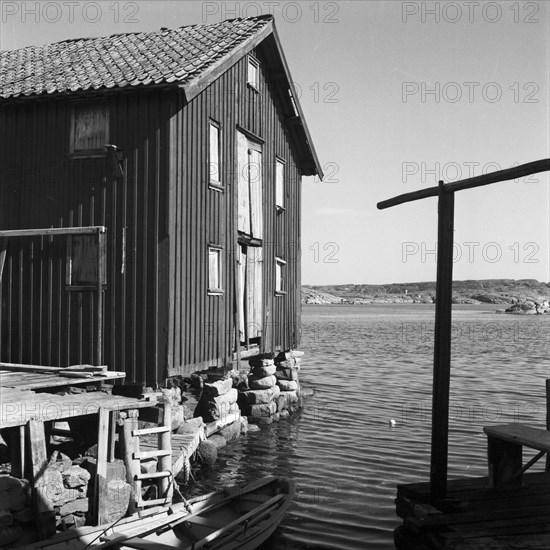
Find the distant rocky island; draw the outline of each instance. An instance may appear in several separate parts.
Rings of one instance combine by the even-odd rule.
[[[507,313],[530,314],[550,313],[549,297],[550,293],[550,284],[531,279],[516,280],[510,279],[491,279],[487,280],[453,281],[453,304],[491,304],[509,306],[503,310]],[[421,282],[419,283],[397,283],[381,285],[359,284],[311,286],[302,286],[302,304],[358,304],[363,305],[397,303],[416,303],[423,304],[435,302],[435,282]]]

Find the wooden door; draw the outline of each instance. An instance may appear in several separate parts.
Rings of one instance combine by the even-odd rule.
[[[261,145],[251,140],[244,133],[237,131],[237,157],[238,161],[237,172],[237,190],[238,216],[237,225],[240,248],[240,259],[238,273],[240,294],[238,298],[241,306],[240,325],[240,341],[247,344],[252,340],[256,340],[262,336],[264,310],[263,303],[263,196],[263,170]]]

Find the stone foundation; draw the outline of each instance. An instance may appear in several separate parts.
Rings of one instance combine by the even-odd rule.
[[[298,377],[298,373],[303,352],[295,351],[280,352],[276,357],[266,355],[255,357],[249,360],[250,370],[247,379],[247,385],[241,384],[238,401],[242,414],[248,416],[250,422],[258,424],[268,424],[286,417],[300,408],[302,404]]]

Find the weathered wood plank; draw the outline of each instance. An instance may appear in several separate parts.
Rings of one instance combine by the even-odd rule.
[[[44,424],[42,421],[31,419],[27,425],[27,431],[29,440],[30,456],[32,467],[32,477],[34,484],[34,505],[37,514],[35,520],[38,531],[41,538],[46,538],[56,533],[54,505],[49,497],[50,488],[48,483],[40,483],[46,469],[48,462],[47,457]]]
[[[93,510],[99,525],[106,523],[108,520],[106,507],[107,499],[107,464],[110,441],[110,432],[111,426],[110,417],[112,413],[108,409],[100,408],[98,418],[98,433],[97,462],[95,482],[94,501]]]
[[[502,181],[518,179],[528,175],[550,170],[550,159],[543,159],[515,167],[486,174],[451,183],[445,185],[445,189],[449,192],[458,191],[486,185]],[[382,209],[425,198],[438,196],[439,187],[432,187],[417,191],[400,195],[378,203],[377,208]]]
[[[497,438],[521,446],[525,446],[542,451],[550,451],[550,431],[539,428],[532,427],[519,423],[511,423],[492,426],[486,426],[483,428],[485,433],[492,438]]]

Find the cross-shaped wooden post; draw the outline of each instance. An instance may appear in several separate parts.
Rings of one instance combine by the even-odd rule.
[[[512,168],[462,180],[445,185],[440,181],[438,186],[400,195],[391,199],[378,203],[377,208],[383,209],[400,204],[438,195],[438,237],[437,260],[436,307],[435,317],[432,418],[431,463],[430,474],[431,500],[434,504],[447,496],[448,440],[449,400],[451,353],[452,272],[453,260],[454,192],[507,180],[516,179],[532,174],[550,170],[550,159],[544,159]]]

